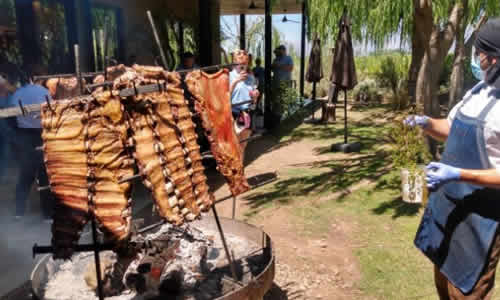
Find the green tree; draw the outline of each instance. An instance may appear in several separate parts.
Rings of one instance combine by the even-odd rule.
[[[362,41],[372,41],[380,48],[389,37],[399,34],[402,41],[409,41],[412,45],[412,61],[408,76],[410,81],[416,81],[416,101],[420,109],[432,116],[438,116],[440,113],[436,95],[438,89],[437,80],[442,70],[445,57],[457,36],[463,37],[467,25],[478,19],[480,14],[494,15],[499,12],[500,0],[443,0],[439,1],[425,0],[404,0],[356,1],[340,0],[336,1],[322,0],[308,0],[308,19],[310,31],[320,34],[323,38],[334,38],[337,28],[337,24],[345,7],[351,17],[353,38]],[[463,69],[463,60],[462,55],[456,59],[457,65],[461,64]],[[460,74],[453,74],[459,79],[464,76]],[[462,48],[460,38],[457,51]]]

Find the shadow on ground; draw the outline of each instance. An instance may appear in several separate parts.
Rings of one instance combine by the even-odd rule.
[[[386,161],[387,153],[381,151],[374,154],[360,156],[353,158],[328,160],[303,164],[297,164],[292,166],[299,168],[294,171],[301,175],[278,181],[271,189],[255,193],[245,198],[249,206],[254,210],[259,210],[268,203],[288,204],[298,197],[310,196],[312,197],[344,191],[364,180],[369,180],[376,181],[382,176],[390,171],[390,169]],[[342,196],[336,200],[340,202],[346,198]]]
[[[414,203],[408,203],[403,201],[401,197],[397,197],[390,201],[384,202],[377,207],[371,210],[374,214],[381,215],[385,214],[389,211],[393,211],[392,219],[396,219],[405,216],[414,216],[418,214],[422,204]]]
[[[286,285],[282,287],[279,286],[274,283],[270,290],[268,292],[264,297],[264,300],[293,300],[304,299],[303,296],[304,296],[302,292],[301,291],[297,291],[289,292],[288,289],[292,289],[295,287],[291,283]]]

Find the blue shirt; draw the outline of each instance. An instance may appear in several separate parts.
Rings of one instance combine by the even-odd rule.
[[[50,96],[49,91],[40,85],[28,84],[16,90],[16,92],[10,97],[9,106],[19,106],[19,100],[21,100],[23,105],[36,104],[43,104],[46,100],[46,96]],[[40,115],[39,113],[32,113],[28,116],[17,116],[17,124],[18,128],[41,128]]]
[[[276,68],[274,69],[273,70],[274,74],[274,78],[278,80],[292,80],[291,76],[291,72]],[[273,63],[279,66],[292,66],[294,65],[293,61],[291,57],[287,55],[280,57],[276,57]]]
[[[231,103],[236,104],[247,101],[251,100],[250,92],[254,90],[255,81],[255,77],[249,73],[245,81],[238,82],[234,88],[231,97]],[[251,104],[250,103],[235,107],[231,110],[236,113],[242,110],[246,110],[250,108]],[[239,77],[239,73],[236,70],[232,70],[229,75],[230,83],[231,84]]]

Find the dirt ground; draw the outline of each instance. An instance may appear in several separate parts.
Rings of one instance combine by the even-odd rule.
[[[356,231],[357,225],[347,220],[332,219],[329,232],[321,238],[300,234],[295,225],[290,221],[293,217],[293,210],[301,203],[261,210],[248,221],[260,227],[271,236],[274,243],[276,259],[276,267],[275,285],[265,299],[270,300],[293,299],[353,299],[366,298],[354,285],[361,277],[357,260],[353,253],[353,247],[348,236]],[[245,173],[247,178],[260,174],[276,171],[280,173],[297,164],[314,163],[323,159],[315,149],[325,146],[324,142],[307,140],[278,144],[271,138],[264,137],[249,144],[247,150],[247,164],[245,168]],[[251,202],[244,195],[237,197],[236,218],[240,220],[246,220],[246,215],[251,209]],[[216,200],[229,195],[229,191],[223,179],[213,174],[216,188],[215,192]],[[219,214],[226,217],[231,217],[232,211],[232,201],[228,200],[217,204]],[[346,154],[335,154],[341,157]]]

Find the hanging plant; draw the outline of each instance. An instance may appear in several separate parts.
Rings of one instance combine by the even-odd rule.
[[[422,130],[404,125],[401,121],[396,121],[392,127],[389,135],[393,142],[393,146],[390,155],[394,167],[401,170],[402,192],[402,197],[404,201],[413,203],[426,202],[425,173],[422,167],[431,161],[432,157],[425,142]]]

